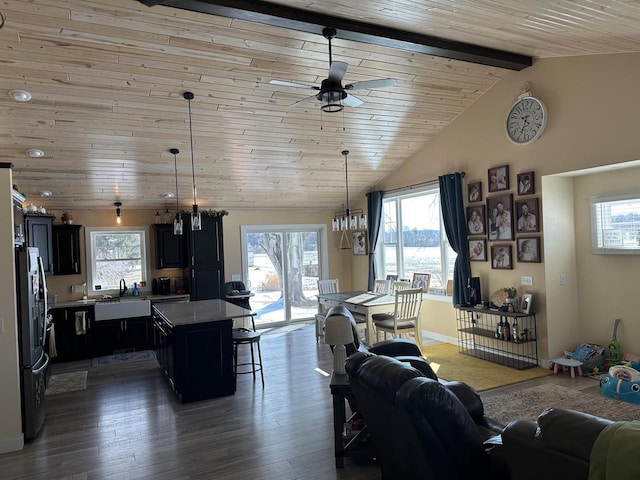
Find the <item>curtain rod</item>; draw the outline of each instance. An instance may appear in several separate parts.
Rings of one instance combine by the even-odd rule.
[[[438,182],[438,178],[426,181],[415,184],[413,184],[406,186],[393,188],[388,190],[384,190],[383,193],[391,193],[404,190],[412,190],[412,189],[432,184]],[[459,172],[464,179],[465,174],[464,170],[463,172]]]

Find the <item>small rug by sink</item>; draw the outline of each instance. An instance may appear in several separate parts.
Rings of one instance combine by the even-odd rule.
[[[49,379],[45,394],[46,396],[82,390],[86,389],[87,375],[88,371],[84,370],[85,371],[79,371],[61,374],[53,374]]]
[[[93,358],[92,363],[93,367],[113,365],[123,363],[145,361],[156,359],[155,353],[151,350],[145,350],[143,351],[130,352]]]

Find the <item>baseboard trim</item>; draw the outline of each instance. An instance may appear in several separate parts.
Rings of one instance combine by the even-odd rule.
[[[444,343],[448,343],[456,345],[458,344],[458,340],[457,337],[452,337],[429,331],[423,329],[422,331],[423,335],[425,335],[433,339]]]
[[[0,454],[23,450],[24,446],[24,437],[22,433],[17,437],[0,440]]]

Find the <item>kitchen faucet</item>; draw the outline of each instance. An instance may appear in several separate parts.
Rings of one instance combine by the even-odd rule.
[[[126,283],[124,279],[121,279],[119,288],[120,286],[119,296],[122,297],[124,296],[128,289],[126,285]]]

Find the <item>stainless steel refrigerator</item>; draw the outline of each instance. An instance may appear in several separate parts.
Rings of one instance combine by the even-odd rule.
[[[44,271],[38,247],[16,248],[17,315],[18,329],[18,339],[21,385],[22,411],[22,422],[25,439],[32,439],[36,437],[42,427],[45,417],[45,399],[46,373],[49,363],[49,358],[44,349],[46,332],[48,324],[47,315],[47,292]]]

